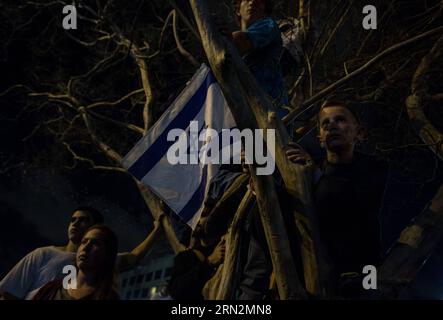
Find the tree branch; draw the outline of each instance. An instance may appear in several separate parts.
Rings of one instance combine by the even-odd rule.
[[[399,238],[396,245],[391,249],[385,261],[379,269],[379,278],[381,298],[390,299],[396,298],[402,289],[413,281],[422,267],[433,251],[443,238],[443,184],[433,199],[431,207],[422,212],[418,217],[414,218],[410,225],[404,229]]]
[[[125,37],[121,31],[116,25],[111,25],[118,38],[128,49],[131,54],[131,56],[137,64],[141,78],[146,98],[143,110],[144,134],[147,134],[148,129],[151,125],[152,119],[151,115],[152,113],[151,106],[154,100],[154,96],[151,85],[151,82],[148,69],[148,64],[144,58],[140,49],[137,45]]]
[[[99,113],[91,111],[88,111],[89,114],[97,118],[102,120],[119,126],[125,128],[142,135],[144,134],[144,129],[137,126],[136,125],[125,122],[118,121],[113,119],[99,114]]]
[[[178,13],[185,24],[195,37],[198,41],[201,41],[198,31],[193,25],[189,19],[188,18],[177,5],[174,0],[168,0],[169,3],[176,11]]]
[[[0,97],[4,96],[8,94],[12,91],[16,89],[23,88],[29,91],[32,91],[32,89],[25,85],[19,84],[12,86],[7,89],[1,93],[0,92]]]
[[[411,89],[412,93],[406,100],[407,111],[412,124],[420,137],[426,144],[430,145],[435,144],[435,146],[430,148],[440,159],[443,159],[443,144],[439,142],[443,141],[443,134],[436,129],[427,118],[423,110],[426,103],[430,100],[427,81],[429,81],[429,70],[432,64],[438,61],[443,52],[443,34],[437,41],[429,53],[425,56],[424,56],[415,73],[412,82]]]
[[[120,155],[114,150],[109,146],[102,141],[96,136],[94,128],[93,128],[88,115],[85,108],[80,106],[79,111],[82,116],[82,118],[89,133],[93,141],[106,156],[115,162],[119,164],[121,164],[122,160],[122,156]]]
[[[99,107],[106,106],[115,106],[121,103],[127,99],[137,94],[145,92],[144,91],[143,87],[142,89],[138,89],[131,92],[127,94],[119,99],[112,102],[105,101],[97,102],[91,104],[85,107],[88,110]]]
[[[177,24],[178,24],[176,11],[174,8],[173,13],[173,32],[177,47],[180,53],[186,58],[187,58],[194,67],[198,67],[200,65],[196,59],[183,47],[180,41],[177,29]]]
[[[350,2],[347,8],[340,18],[339,20],[329,35],[328,39],[327,40],[324,45],[320,51],[320,56],[323,56],[330,43],[332,39],[336,34],[338,30],[345,20],[346,17],[352,7],[354,1],[350,1]],[[314,60],[314,64],[317,59],[315,59],[319,57],[315,57]]]
[[[225,257],[222,265],[220,265],[221,270],[216,271],[221,273],[220,284],[218,288],[209,288],[211,291],[209,297],[204,297],[213,300],[233,300],[236,280],[240,277],[235,270],[238,254],[238,247],[240,243],[242,225],[247,214],[248,213],[249,205],[253,198],[252,190],[248,190],[244,196],[236,212],[225,238],[226,240],[226,244]]]
[[[363,73],[375,64],[387,56],[397,51],[410,45],[414,44],[419,41],[423,40],[435,35],[441,34],[443,31],[443,27],[438,27],[433,29],[414,37],[407,40],[401,42],[385,50],[371,59],[362,66],[352,72],[346,76],[340,79],[314,95],[304,102],[301,107],[301,112],[305,112],[309,108],[315,103],[344,84],[348,82]],[[290,122],[300,113],[300,109],[295,109],[282,119],[286,123]]]
[[[212,16],[208,7],[208,3],[202,0],[191,0],[191,4],[198,27],[202,38],[202,42],[212,70],[220,85],[239,129],[248,128],[267,128],[276,130],[276,162],[285,183],[286,189],[293,197],[301,202],[296,213],[296,222],[303,241],[302,246],[307,287],[313,294],[323,294],[324,285],[320,269],[319,257],[314,245],[319,241],[313,241],[313,226],[310,221],[312,209],[310,198],[310,182],[309,175],[305,169],[288,161],[283,148],[289,142],[289,136],[282,122],[278,120],[273,106],[259,86],[237,51],[227,39],[223,38],[212,24]],[[280,297],[283,299],[306,298],[304,290],[296,273],[294,262],[289,253],[288,237],[281,214],[279,203],[272,178],[268,176],[256,176],[252,167],[254,186],[258,195],[259,209],[270,251]]]

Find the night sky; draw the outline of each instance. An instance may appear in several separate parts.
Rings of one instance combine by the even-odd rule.
[[[49,245],[64,245],[67,241],[67,228],[71,212],[76,206],[90,205],[100,210],[105,215],[105,222],[118,234],[120,251],[130,250],[142,240],[152,228],[152,217],[132,180],[124,174],[92,170],[87,164],[79,162],[73,168],[69,168],[73,163],[65,148],[46,130],[38,130],[29,138],[36,127],[49,112],[44,106],[37,110],[26,98],[26,90],[21,89],[0,98],[0,279],[24,255],[37,247]],[[14,20],[19,25],[26,24],[34,14],[28,10],[19,10],[14,1],[1,1],[0,9],[9,8],[0,12],[0,20],[9,21],[0,33],[0,93],[18,83],[32,84],[40,89],[64,88],[67,75],[82,73],[90,67],[89,51],[63,36],[63,31],[48,32],[46,37],[38,38],[41,31],[59,25],[62,17],[59,10],[48,10],[32,18],[32,24],[12,33]],[[411,219],[423,210],[443,181],[442,163],[427,148],[408,148],[384,153],[385,159],[389,161],[391,172],[381,217],[384,249],[388,250]],[[195,70],[185,63],[172,48],[173,39],[170,33],[164,45],[165,57],[152,63],[158,103],[154,116],[158,117],[178,93]],[[120,65],[110,69],[110,74],[100,75],[89,82],[78,84],[78,92],[87,92],[85,103],[96,93],[100,95],[108,92],[111,100],[140,85],[132,69],[134,65],[123,51]],[[404,297],[420,299],[443,299],[443,242],[425,265],[415,283],[404,293]],[[103,125],[100,129],[117,139],[116,144],[124,154],[138,140]],[[367,116],[368,129],[378,130],[379,122],[384,120],[380,115],[387,110],[385,104],[373,108],[373,113]],[[142,23],[150,25],[154,15],[166,16],[170,8],[157,3],[155,14],[145,9]],[[165,240],[161,239],[151,256],[161,255],[170,250]],[[391,96],[398,95],[397,103],[402,105],[404,88],[394,88]],[[155,28],[153,46],[157,44],[162,23],[152,23]],[[132,15],[115,18],[118,23],[127,25]],[[102,155],[90,151],[93,161],[104,161]],[[433,119],[443,119],[442,114],[430,109]],[[141,106],[126,106],[124,115],[131,119],[132,114],[127,110]],[[80,151],[89,151],[90,145],[78,143]],[[85,133],[79,130],[70,139],[82,138]],[[188,39],[185,45],[198,47],[199,43]],[[403,86],[409,90],[410,76],[404,78],[408,85]],[[405,116],[402,112],[398,117],[398,122],[404,121]],[[17,14],[16,19],[8,18],[15,9]],[[139,30],[133,33],[135,37],[145,34]],[[197,58],[202,57],[202,52],[195,49]],[[40,71],[44,76],[40,79],[37,75]],[[404,134],[400,131],[393,139]],[[54,83],[44,82],[53,78]],[[372,144],[368,150],[375,150]]]

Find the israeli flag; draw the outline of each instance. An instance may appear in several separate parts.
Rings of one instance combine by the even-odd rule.
[[[123,159],[123,165],[130,173],[147,186],[155,193],[184,221],[192,228],[196,226],[202,210],[204,200],[209,188],[210,182],[219,169],[219,164],[190,161],[186,164],[181,163],[171,164],[167,157],[168,151],[171,147],[176,148],[179,143],[187,142],[192,131],[198,130],[200,138],[199,147],[213,137],[204,137],[207,128],[213,129],[212,133],[235,127],[235,122],[220,88],[216,81],[214,76],[209,68],[203,64],[196,73],[181,93],[167,110],[148,132]],[[171,141],[170,132],[181,132],[173,129],[181,129],[185,133],[178,139]],[[188,143],[188,152],[192,158],[192,143]],[[220,143],[220,150],[230,146]]]

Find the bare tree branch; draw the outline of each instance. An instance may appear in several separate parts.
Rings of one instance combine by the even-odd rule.
[[[436,146],[429,148],[441,159],[443,159],[443,134],[436,129],[427,118],[423,110],[424,105],[429,100],[428,84],[427,82],[429,78],[428,74],[430,68],[433,63],[436,63],[442,54],[443,50],[443,34],[437,41],[429,53],[423,58],[414,75],[411,87],[412,94],[406,99],[406,104],[409,117],[415,129],[418,133],[420,137],[426,144]]]
[[[108,106],[114,106],[118,105],[127,99],[132,97],[133,96],[144,92],[144,91],[143,87],[142,89],[138,89],[133,91],[122,97],[117,100],[110,102],[106,101],[96,102],[89,105],[85,107],[88,110],[99,107]]]
[[[64,118],[61,116],[56,118],[42,122],[35,127],[30,134],[23,138],[22,141],[24,142],[28,140],[33,136],[35,135],[35,134],[41,127],[46,126],[52,123],[56,123],[60,121],[60,120]]]
[[[344,77],[335,82],[306,100],[303,104],[301,110],[305,111],[306,106],[310,106],[338,88],[353,79],[357,76],[363,73],[367,70],[372,66],[387,56],[405,47],[432,36],[440,34],[443,32],[443,27],[438,27],[433,29],[414,37],[399,43],[395,45],[390,47],[374,57],[367,62],[362,66]],[[297,109],[290,112],[283,120],[286,124],[292,120],[301,111]]]
[[[79,111],[81,114],[86,127],[93,141],[108,158],[119,164],[122,162],[123,157],[120,155],[114,150],[109,146],[99,139],[96,134],[94,128],[93,128],[88,115],[85,108],[80,106]]]
[[[390,251],[385,261],[379,269],[379,278],[381,298],[390,299],[397,298],[402,289],[409,284],[415,279],[427,258],[428,258],[443,238],[443,184],[436,194],[429,209],[426,210],[413,220],[409,226],[403,230],[396,244]]]
[[[142,135],[144,134],[144,130],[136,125],[125,122],[118,121],[113,119],[99,114],[99,113],[92,111],[88,111],[89,114],[97,118],[102,120],[125,128]]]
[[[0,97],[4,96],[8,94],[12,91],[16,89],[22,88],[28,90],[28,91],[32,91],[32,89],[25,85],[21,84],[17,84],[17,85],[12,86],[5,90],[4,92],[0,93]]]
[[[149,73],[148,64],[144,58],[140,49],[137,45],[125,37],[121,31],[117,26],[113,25],[112,27],[114,30],[119,40],[123,44],[127,47],[138,67],[142,82],[146,98],[143,110],[144,131],[145,135],[152,123],[152,119],[151,115],[152,113],[151,106],[153,102],[154,96],[151,85],[151,82]]]
[[[173,12],[173,32],[177,47],[179,51],[183,56],[189,60],[194,67],[198,67],[200,65],[196,59],[183,47],[180,41],[177,29],[177,23],[178,25],[176,9],[175,11],[175,9],[171,12]]]
[[[320,51],[320,56],[323,56],[331,41],[335,36],[338,30],[345,20],[349,12],[353,5],[354,1],[350,1],[345,11],[342,15],[330,34],[324,45]],[[317,61],[318,56],[313,59],[315,60],[313,61]]]
[[[232,113],[239,128],[271,128],[276,130],[276,162],[289,193],[303,203],[304,208],[296,213],[296,221],[302,240],[303,259],[305,270],[305,279],[308,289],[311,293],[321,295],[326,287],[322,282],[324,278],[320,269],[319,256],[315,249],[312,236],[319,238],[312,231],[315,226],[310,221],[310,200],[309,175],[302,167],[290,163],[286,157],[283,146],[287,145],[289,138],[287,131],[283,125],[277,118],[271,103],[262,91],[239,55],[232,45],[217,32],[213,25],[208,4],[204,1],[192,0],[191,4],[202,39],[203,46],[214,73],[222,89]],[[265,176],[256,176],[253,167],[251,170],[258,203],[276,277],[277,286],[282,299],[305,298],[305,292],[296,273],[293,259],[286,254],[290,251],[286,233],[278,204],[274,183]]]
[[[183,21],[188,28],[193,34],[198,41],[201,41],[198,31],[193,25],[186,15],[179,8],[174,0],[168,0],[169,4],[173,7],[180,16]]]

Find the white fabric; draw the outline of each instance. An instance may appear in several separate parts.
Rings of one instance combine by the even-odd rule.
[[[63,251],[53,246],[44,247],[38,248],[28,254],[17,263],[3,279],[0,283],[0,291],[7,292],[21,299],[31,300],[43,285],[53,280],[62,278],[67,275],[63,273],[63,268],[67,265],[74,265],[75,261],[76,253]],[[123,255],[128,253],[119,253],[117,257],[116,264],[118,266]]]
[[[45,284],[55,279],[63,277],[62,269],[65,265],[74,265],[76,253],[62,251],[53,246],[49,246],[35,249],[18,262],[3,279],[0,283],[0,291],[7,292],[21,299],[30,300],[38,291]]]
[[[203,208],[203,201],[209,189],[210,182],[217,172],[220,165],[212,163],[206,165],[200,162],[196,164],[172,164],[168,162],[165,146],[173,143],[167,141],[167,133],[180,123],[182,129],[189,135],[190,121],[198,121],[198,130],[209,128],[220,134],[222,130],[236,127],[235,122],[223,94],[210,69],[204,63],[177,98],[148,132],[123,159],[122,164],[132,174],[155,193],[177,214],[193,229],[197,223]],[[224,145],[220,144],[221,154],[231,147],[229,142]],[[204,140],[208,141],[209,137],[207,132]],[[150,162],[156,162],[151,167]]]

